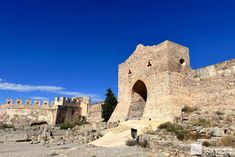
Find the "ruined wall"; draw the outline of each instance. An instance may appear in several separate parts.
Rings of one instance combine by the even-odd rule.
[[[78,120],[81,116],[85,115],[86,117],[87,113],[87,109],[86,105],[89,105],[86,103],[89,103],[88,99],[76,98],[71,98],[73,99],[61,97],[57,98],[50,104],[48,100],[44,100],[42,104],[39,100],[35,100],[33,105],[31,100],[29,99],[25,100],[25,101],[24,105],[22,99],[17,99],[14,103],[12,99],[8,99],[6,100],[6,104],[0,105],[0,122],[1,122],[13,125],[17,127],[18,126],[27,126],[36,123],[40,123],[45,122],[49,124],[50,125],[56,125],[57,123],[70,122]]]
[[[56,118],[56,124],[63,123],[68,123],[75,122],[79,120],[80,120],[81,116],[81,108],[79,107],[62,106],[58,106]]]
[[[49,125],[53,125],[55,124],[57,111],[54,107],[52,103],[51,106],[50,106],[48,101],[44,101],[42,105],[40,105],[40,101],[35,101],[33,106],[30,102],[32,101],[26,100],[27,104],[21,104],[23,100],[18,99],[14,105],[12,99],[8,99],[6,103],[7,104],[0,105],[0,122],[16,126],[16,127],[25,126],[32,125],[30,124],[45,122],[49,124]]]
[[[181,113],[181,109],[186,105],[191,106],[198,106],[208,108],[212,108],[224,106],[229,107],[235,107],[235,100],[234,93],[235,87],[234,83],[235,79],[234,61],[229,61],[197,70],[192,70],[190,66],[189,52],[188,48],[169,41],[166,41],[158,45],[148,46],[138,45],[133,54],[123,63],[119,65],[118,96],[118,104],[110,119],[110,122],[115,121],[122,121],[134,118],[135,119],[151,119],[163,121],[172,120]],[[134,88],[139,82],[142,82],[147,89],[147,93],[143,94],[142,87],[138,90],[134,90]],[[142,101],[136,101],[136,96],[140,98],[146,97],[146,100],[138,99]]]
[[[81,116],[86,117],[88,114],[88,106],[90,103],[90,98],[83,97],[73,98],[57,97],[56,97],[54,102],[55,106],[66,106],[71,107],[80,108]]]
[[[221,107],[231,108],[235,107],[235,60],[231,60],[214,65],[199,69],[193,71],[190,78],[191,78],[191,83],[189,84],[190,94],[192,98],[193,104],[193,105],[198,106],[202,108],[212,109],[223,108]]]
[[[103,120],[102,115],[102,104],[104,103],[96,103],[98,104],[93,104],[89,105],[88,110],[89,111],[88,114],[87,121],[91,123],[95,123],[104,121]]]

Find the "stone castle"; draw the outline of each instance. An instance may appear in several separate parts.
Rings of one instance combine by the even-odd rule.
[[[31,99],[26,99],[24,104],[22,99],[16,99],[15,104],[12,99],[7,99],[5,104],[0,105],[0,118],[1,116],[0,122],[1,122],[17,126],[17,125],[21,125],[25,126],[30,125],[44,123],[54,126],[57,124],[67,122],[72,122],[77,120],[82,117],[86,117],[88,119],[92,122],[98,121],[102,121],[101,114],[101,103],[95,104],[94,105],[90,103],[90,98],[83,97],[75,98],[56,97],[50,104],[48,100],[43,100],[42,105],[40,100],[35,100],[33,104]]]
[[[225,61],[225,62],[199,69],[194,70],[190,67],[189,50],[188,48],[172,42],[170,41],[166,41],[158,45],[148,46],[138,45],[133,54],[123,63],[119,65],[118,96],[118,104],[109,121],[112,122],[119,121],[123,121],[135,119],[139,119],[168,121],[173,119],[181,114],[181,109],[185,106],[194,106],[211,110],[217,109],[225,106],[226,108],[235,107],[235,60]]]
[[[189,50],[188,48],[169,41],[166,41],[158,45],[148,46],[138,45],[133,54],[123,63],[119,65],[118,96],[118,104],[108,122],[120,122],[130,120],[143,120],[170,121],[181,114],[181,111],[184,106],[191,106],[203,108],[207,110],[216,110],[222,107],[231,108],[235,108],[235,60],[226,61],[215,65],[208,66],[204,68],[194,70],[190,67]],[[20,124],[22,123],[33,124],[45,122],[51,125],[55,125],[59,123],[70,122],[79,119],[79,117],[86,117],[91,123],[102,121],[101,114],[101,103],[91,106],[89,98],[72,98],[56,97],[54,101],[50,103],[46,99],[41,106],[39,99],[33,102],[28,98],[23,105],[22,99],[17,99],[14,104],[12,99],[7,99],[6,104],[0,105],[0,122]]]

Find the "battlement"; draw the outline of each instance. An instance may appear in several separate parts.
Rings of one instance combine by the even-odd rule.
[[[18,99],[15,100],[15,104],[13,101],[13,99],[9,98],[7,100],[6,98],[6,103],[1,105],[0,108],[3,109],[54,109],[54,100],[53,102],[52,100],[50,104],[48,100],[39,101],[41,100],[34,100],[34,102],[33,104],[31,99],[27,99],[23,101],[23,100],[18,98]]]
[[[80,107],[82,103],[89,104],[90,104],[90,98],[82,97],[72,98],[60,97],[56,97],[54,101],[54,105],[57,106],[65,106],[76,107]]]

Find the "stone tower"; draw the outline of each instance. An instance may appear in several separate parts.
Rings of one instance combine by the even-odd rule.
[[[138,45],[136,49],[132,55],[123,63],[119,65],[119,73],[118,100],[119,104],[118,104],[116,109],[110,120],[111,121],[119,120],[122,121],[128,119],[144,119],[142,118],[151,119],[172,119],[174,116],[176,111],[175,108],[180,108],[183,104],[177,104],[174,97],[178,95],[177,90],[183,90],[184,79],[179,80],[178,78],[181,77],[181,78],[190,71],[188,48],[179,45],[169,41],[166,41],[158,45],[152,46],[148,46]],[[177,86],[177,89],[174,89],[175,84],[182,84],[182,88]]]
[[[204,68],[193,70],[190,68],[189,52],[188,48],[169,41],[166,41],[158,45],[148,46],[138,45],[133,54],[123,63],[119,65],[118,97],[118,104],[109,121],[122,121],[134,119],[141,119],[165,121],[170,121],[181,114],[181,109],[185,106],[194,106],[206,109],[207,110],[214,110],[224,106],[227,108],[234,108],[235,104],[235,60],[226,61],[215,65],[211,65]]]

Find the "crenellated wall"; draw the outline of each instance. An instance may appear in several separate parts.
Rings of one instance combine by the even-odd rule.
[[[16,99],[14,104],[13,99],[7,99],[5,104],[0,105],[0,122],[1,122],[13,125],[17,127],[20,126],[24,126],[31,125],[37,123],[45,122],[49,124],[50,125],[55,125],[59,123],[75,121],[79,119],[82,116],[87,116],[88,109],[88,104],[90,103],[90,99],[88,98],[71,98],[57,97],[50,104],[48,100],[44,100],[43,99],[42,104],[40,100],[35,100],[33,104],[31,99],[26,99],[23,103],[23,99]]]

